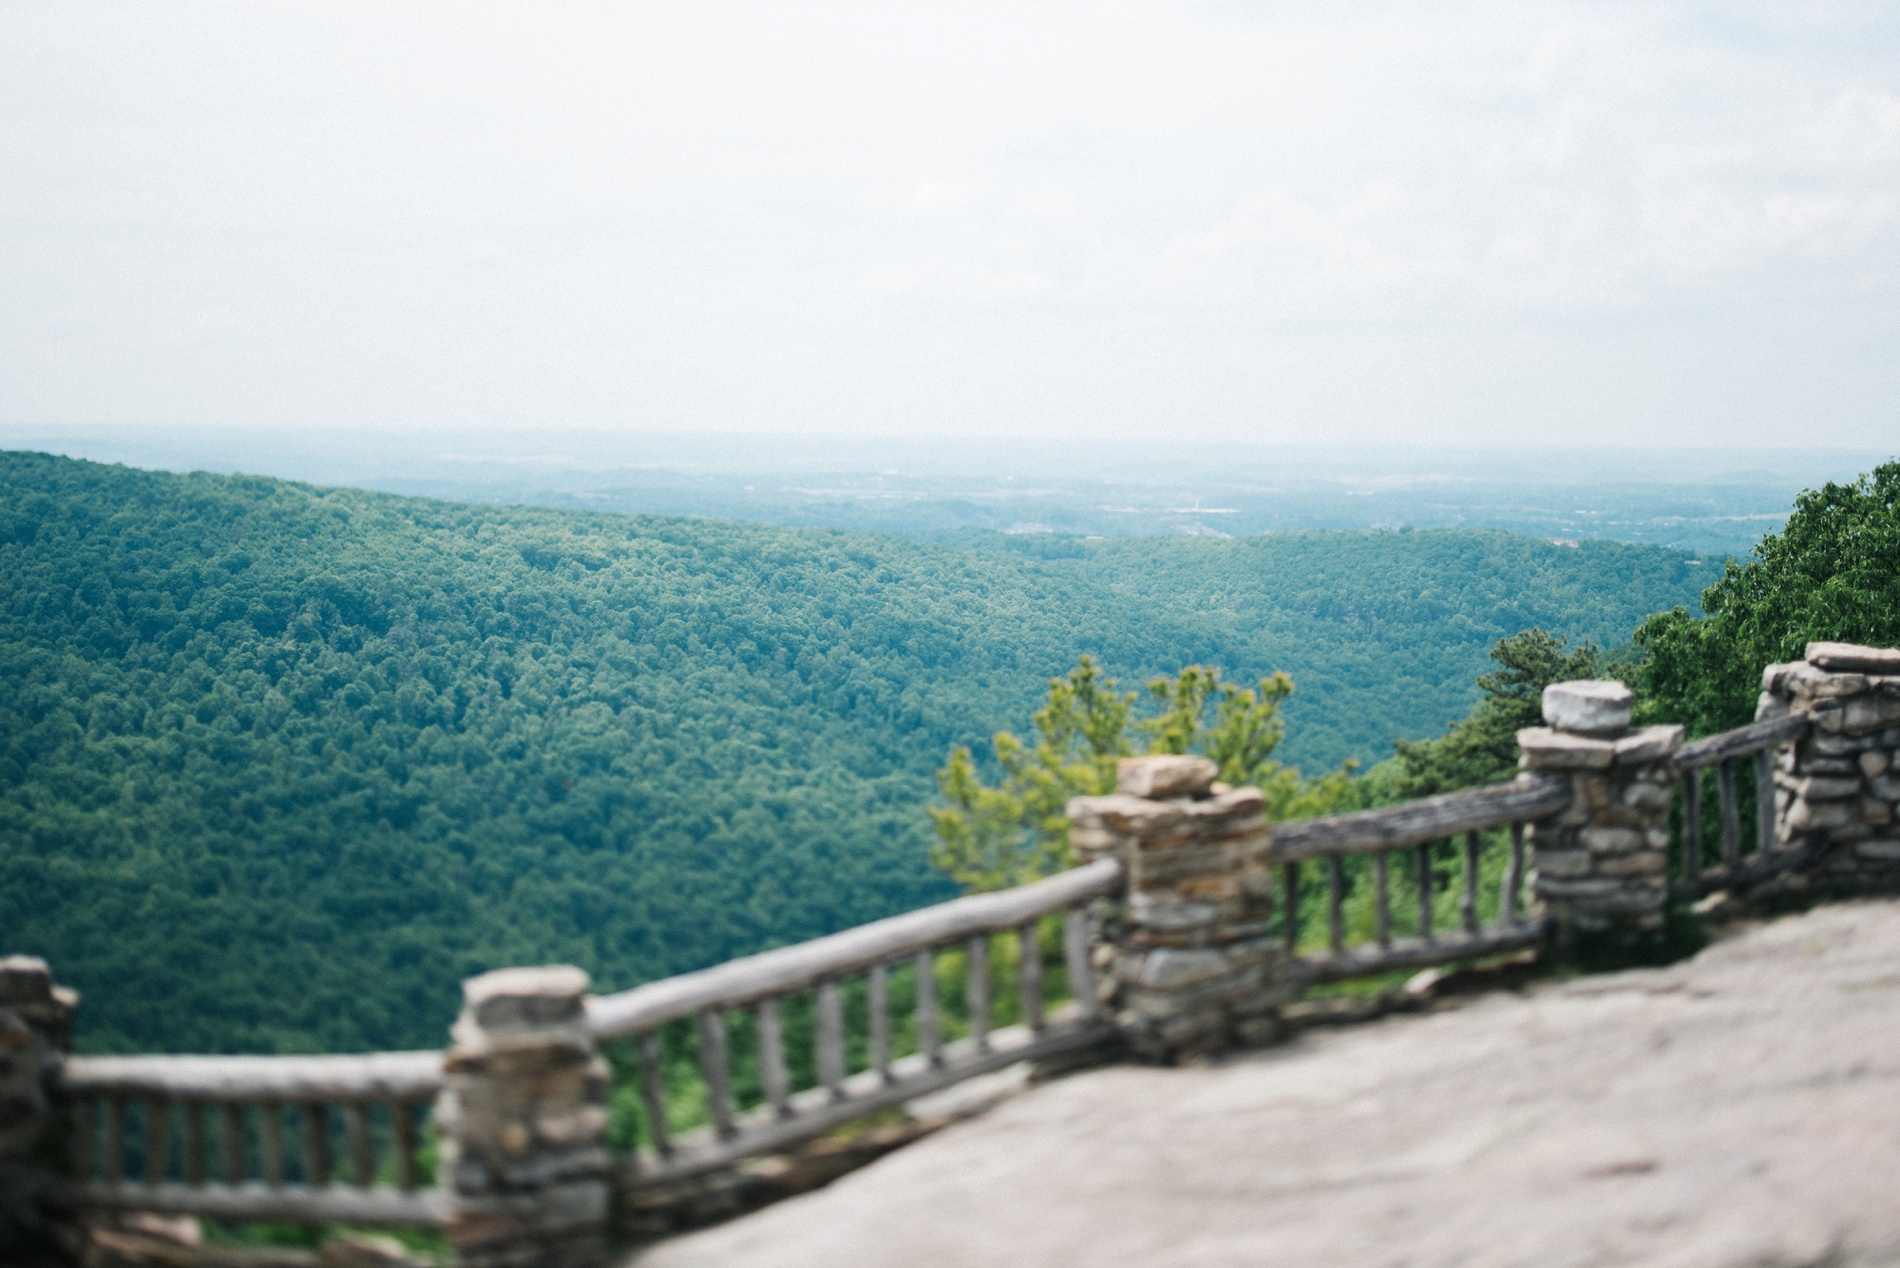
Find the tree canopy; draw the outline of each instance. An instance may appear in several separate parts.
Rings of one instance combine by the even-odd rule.
[[[1808,640],[1835,640],[1876,645],[1900,645],[1900,462],[1888,462],[1850,484],[1828,484],[1800,495],[1783,530],[1766,535],[1747,561],[1730,560],[1719,579],[1701,594],[1702,618],[1681,607],[1649,617],[1636,631],[1635,642],[1646,656],[1638,675],[1645,717],[1684,723],[1695,736],[1743,725],[1752,720],[1763,666],[1800,657]]]

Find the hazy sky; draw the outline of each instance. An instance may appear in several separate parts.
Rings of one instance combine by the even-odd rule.
[[[0,8],[0,420],[404,429],[453,427],[1040,435],[1371,442],[1900,445],[1900,5],[1881,3],[997,3],[357,4],[9,3]]]

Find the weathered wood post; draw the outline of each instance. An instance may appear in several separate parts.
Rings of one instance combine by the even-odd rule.
[[[1668,898],[1668,821],[1675,773],[1670,761],[1682,741],[1683,727],[1671,724],[1630,730],[1632,695],[1624,684],[1612,681],[1573,681],[1547,686],[1543,696],[1544,726],[1518,732],[1524,769],[1569,778],[1575,795],[1566,811],[1532,824],[1533,890],[1553,919],[1561,945],[1571,945],[1577,935],[1656,934],[1663,928]]]
[[[10,1262],[51,1246],[56,1231],[45,1203],[50,1188],[63,1174],[61,1119],[50,1092],[70,1046],[71,1023],[78,995],[55,984],[45,960],[16,954],[0,960],[0,1261]]]
[[[436,1123],[443,1139],[439,1173],[450,1204],[449,1235],[459,1264],[474,1268],[581,1268],[606,1261],[610,1165],[604,1141],[609,1074],[587,1026],[583,1006],[589,976],[574,966],[499,969],[464,982],[465,1007],[452,1029]]]
[[[1844,888],[1885,890],[1900,887],[1900,650],[1827,642],[1807,643],[1804,660],[1766,668],[1757,710],[1758,721],[1804,713],[1812,720],[1809,733],[1780,754],[1775,775],[1775,819],[1777,843],[1781,848],[1804,848],[1811,853],[1810,877]]]
[[[1268,929],[1272,906],[1271,835],[1258,789],[1225,790],[1215,785],[1216,765],[1204,758],[1185,756],[1128,758],[1120,763],[1116,794],[1072,799],[1068,804],[1072,840],[1084,861],[1113,856],[1122,860],[1127,876],[1126,904],[1107,924],[1099,950],[1112,1012],[1133,1052],[1152,1059],[1172,1062],[1278,1034],[1280,952]]]

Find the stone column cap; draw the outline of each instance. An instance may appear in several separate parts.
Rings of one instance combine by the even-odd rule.
[[[1825,670],[1885,674],[1900,674],[1900,649],[1876,647],[1829,641],[1814,641],[1806,644],[1804,660],[1814,667]]]
[[[1207,795],[1219,773],[1218,765],[1206,758],[1194,755],[1151,755],[1120,759],[1117,769],[1117,793],[1153,799]]]
[[[1657,724],[1644,727],[1614,742],[1615,764],[1619,766],[1637,765],[1669,758],[1681,747],[1685,728],[1679,724]]]
[[[1265,795],[1255,787],[1230,789],[1195,800],[1159,800],[1120,793],[1070,798],[1065,807],[1066,816],[1077,826],[1102,826],[1117,830],[1150,831],[1197,823],[1205,824],[1262,815]]]
[[[0,1004],[11,1003],[45,1002],[54,999],[54,982],[48,963],[40,957],[16,954],[0,959]]]
[[[1551,684],[1545,688],[1542,698],[1542,716],[1550,727],[1575,734],[1611,738],[1624,733],[1630,725],[1633,696],[1628,686],[1616,680],[1576,680]]]
[[[1615,763],[1616,747],[1614,740],[1593,738],[1549,727],[1533,727],[1519,730],[1516,735],[1523,766],[1531,770],[1607,769]]]
[[[542,1029],[575,1024],[582,1011],[582,1000],[590,984],[589,976],[583,969],[568,965],[505,968],[488,972],[464,981],[465,1016],[471,1018],[483,1031],[504,1032]]]

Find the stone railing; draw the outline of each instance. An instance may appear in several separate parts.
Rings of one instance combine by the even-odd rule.
[[[1113,795],[1074,799],[1068,809],[1081,867],[1012,891],[978,895],[620,993],[591,997],[585,973],[570,967],[504,969],[469,980],[446,1051],[334,1057],[70,1057],[73,997],[33,958],[0,960],[0,1251],[100,1210],[152,1211],[220,1218],[443,1227],[463,1265],[595,1264],[606,1260],[618,1230],[653,1228],[652,1211],[746,1164],[1006,1065],[1131,1055],[1169,1062],[1276,1037],[1299,993],[1316,985],[1535,948],[1565,948],[1578,934],[1656,935],[1672,901],[1769,885],[1900,888],[1900,651],[1813,643],[1804,662],[1768,668],[1757,723],[1685,745],[1679,726],[1631,727],[1628,689],[1606,682],[1556,684],[1544,693],[1545,725],[1519,733],[1523,772],[1512,782],[1354,814],[1270,825],[1258,790],[1223,788],[1205,758],[1129,758]],[[639,1137],[618,1154],[608,1149],[610,1058],[633,1081]]]

